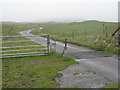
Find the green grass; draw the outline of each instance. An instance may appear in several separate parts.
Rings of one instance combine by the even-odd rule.
[[[23,22],[19,23],[15,22],[2,22],[2,35],[5,36],[19,35],[21,35],[17,32],[23,31],[28,29],[32,29],[38,27],[39,27],[37,23],[27,23]]]
[[[84,46],[86,46],[96,50],[103,50],[107,52],[114,53],[118,54],[117,50],[118,52],[118,47],[115,47],[115,46],[117,43],[117,39],[114,38],[116,37],[112,37],[111,34],[117,29],[118,25],[117,23],[107,22],[103,22],[92,20],[90,21],[79,22],[65,23],[43,23],[44,26],[47,26],[41,31],[40,32],[39,28],[31,32],[34,34],[38,34],[38,35],[43,33],[47,33],[51,35],[51,38],[55,40],[64,41],[66,37],[67,40],[68,38],[68,42],[79,45]],[[103,31],[103,23],[104,25],[104,34]]]
[[[67,66],[71,64],[75,64],[76,63],[73,59],[65,57],[61,57],[60,55],[53,53],[52,53],[48,56],[44,56],[32,57],[16,58],[10,58],[1,60],[3,61],[2,69],[3,67],[3,88],[55,88],[60,87],[51,79],[58,74],[58,71],[62,70]]]
[[[79,75],[79,73],[75,72],[74,71],[73,75]]]
[[[116,83],[111,83],[113,84],[109,84],[101,88],[118,88],[118,84]]]

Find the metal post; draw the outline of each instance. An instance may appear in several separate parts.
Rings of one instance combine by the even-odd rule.
[[[48,52],[48,56],[50,53],[50,35],[48,33],[47,38],[47,44]]]

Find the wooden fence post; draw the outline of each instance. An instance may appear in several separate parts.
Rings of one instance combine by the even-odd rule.
[[[107,25],[106,27],[106,38],[108,34],[107,33],[108,33],[107,30]]]
[[[65,34],[63,31],[63,36],[64,38]]]
[[[103,36],[104,34],[104,23],[103,25]]]
[[[50,35],[48,33],[47,38],[47,44],[48,52],[48,56],[50,53]]]
[[[67,49],[67,39],[65,39],[65,49]]]
[[[74,32],[72,30],[72,37],[74,40]]]
[[[65,45],[64,49],[62,53],[62,57],[64,54],[65,50],[67,50],[67,39],[65,39]]]

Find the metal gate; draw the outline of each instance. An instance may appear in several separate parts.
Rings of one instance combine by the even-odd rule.
[[[0,42],[2,45],[0,48],[1,49],[0,54],[1,52],[1,56],[0,58],[5,58],[18,57],[33,56],[49,55],[50,51],[50,42],[49,35],[47,34],[42,35],[46,37],[47,37],[45,41],[46,43],[46,45],[42,45],[42,43],[40,44],[36,43],[32,40],[28,40],[30,39],[26,40],[27,39],[25,38],[25,40],[24,40],[20,40],[21,37],[23,39],[24,37],[26,37],[26,36],[4,36],[0,36],[0,37],[3,41]],[[27,36],[27,37],[37,37],[35,36]],[[19,40],[16,39],[18,38]]]

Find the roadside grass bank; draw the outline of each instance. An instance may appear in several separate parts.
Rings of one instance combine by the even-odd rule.
[[[51,79],[55,76],[59,74],[58,73],[59,71],[64,69],[67,66],[71,64],[76,64],[77,62],[70,58],[66,57],[62,57],[59,55],[53,52],[48,56],[29,57],[17,58],[10,58],[4,59],[2,60],[3,64],[2,63],[3,77],[3,88],[57,88],[60,86]]]
[[[118,42],[116,37],[113,37],[111,36],[114,31],[118,28],[118,24],[117,23],[109,22],[104,22],[92,20],[90,21],[79,22],[63,23],[43,23],[43,24],[41,23],[44,28],[41,31],[38,27],[38,29],[32,31],[31,33],[38,35],[41,34],[46,33],[50,34],[52,39],[55,40],[64,41],[65,38],[68,39],[69,44],[70,43],[77,44],[77,45],[89,47],[96,50],[100,50],[104,51],[103,50],[109,53],[119,54],[118,53],[118,49],[117,44],[118,46],[117,42]]]

